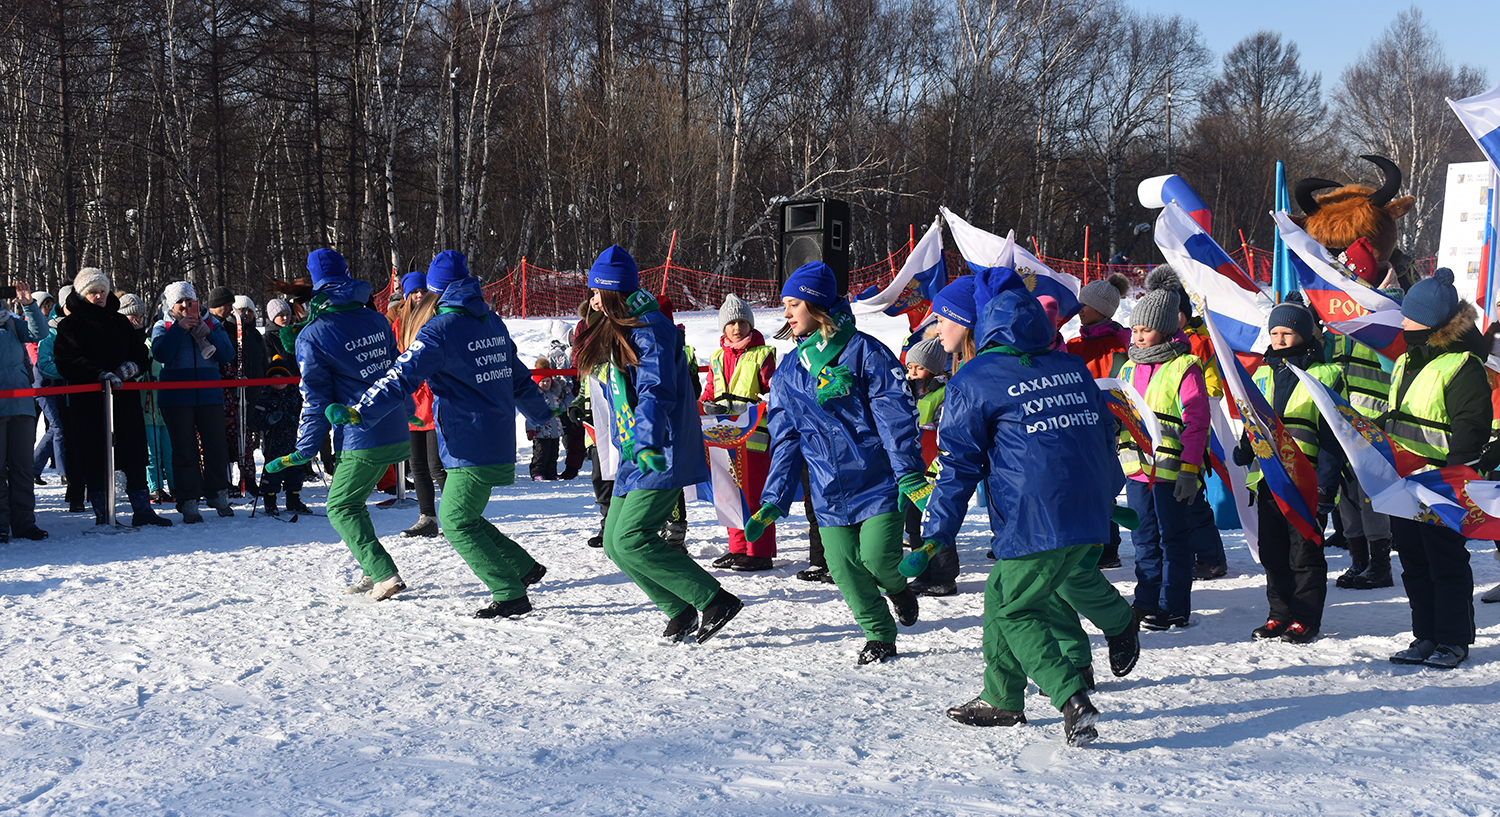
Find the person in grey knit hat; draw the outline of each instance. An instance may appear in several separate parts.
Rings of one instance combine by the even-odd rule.
[[[923,377],[936,375],[940,376],[948,373],[950,356],[942,347],[940,340],[934,337],[923,340],[912,346],[907,352],[905,358],[909,373],[912,366],[919,366],[931,374]]]
[[[719,311],[719,326],[722,332],[727,325],[735,321],[743,321],[747,323],[749,329],[754,329],[754,319],[753,312],[747,303],[733,293],[727,294]]]
[[[118,313],[128,318],[136,329],[141,329],[145,326],[146,316],[146,308],[142,299],[134,293],[129,293],[120,298],[120,305],[118,309]]]
[[[1080,304],[1095,309],[1104,320],[1112,320],[1118,310],[1121,299],[1129,290],[1129,281],[1122,273],[1113,273],[1108,278],[1090,282],[1081,288],[1078,297]]]
[[[1130,318],[1133,327],[1144,327],[1161,333],[1168,341],[1177,334],[1179,327],[1179,286],[1177,277],[1168,265],[1160,265],[1148,275],[1146,282],[1147,293],[1135,303]]]
[[[1129,507],[1142,518],[1134,537],[1137,585],[1134,606],[1145,613],[1141,625],[1150,631],[1189,626],[1195,538],[1198,528],[1215,523],[1207,501],[1201,501],[1203,472],[1210,422],[1209,396],[1202,367],[1185,342],[1175,339],[1179,329],[1179,283],[1169,267],[1159,267],[1147,276],[1146,292],[1131,311],[1132,343],[1118,377],[1141,394],[1152,407],[1171,406],[1172,422],[1162,414],[1163,441],[1152,457],[1131,446],[1121,451]]]

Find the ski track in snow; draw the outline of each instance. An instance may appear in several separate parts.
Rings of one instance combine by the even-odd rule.
[[[291,525],[246,516],[113,536],[82,535],[91,518],[66,514],[60,486],[38,489],[38,510],[51,540],[0,544],[0,814],[330,815],[527,814],[1350,814],[1492,815],[1500,796],[1493,746],[1500,729],[1500,605],[1476,604],[1480,635],[1469,662],[1456,672],[1394,666],[1385,659],[1410,639],[1409,612],[1400,587],[1376,591],[1330,590],[1323,636],[1309,647],[1249,640],[1265,613],[1264,579],[1237,532],[1226,533],[1231,574],[1195,585],[1193,627],[1144,635],[1141,663],[1126,679],[1110,677],[1101,634],[1094,630],[1101,740],[1082,750],[1063,747],[1059,714],[1031,688],[1027,727],[977,730],[952,723],[942,711],[979,693],[982,589],[989,566],[984,514],[972,512],[959,545],[964,568],[958,597],[922,600],[922,620],[899,637],[900,658],[881,666],[855,667],[862,638],[833,586],[795,581],[808,547],[800,512],[779,526],[778,568],[765,574],[715,573],[748,607],[707,645],[668,645],[658,638],[666,618],[586,540],[599,523],[586,474],[573,483],[523,483],[496,491],[487,515],[550,568],[531,595],[537,612],[518,621],[474,621],[488,595],[443,539],[402,539],[416,510],[370,511],[412,589],[385,603],[341,594],[357,570],[325,519],[305,517]],[[724,539],[707,504],[690,504],[689,549],[704,563],[723,551]],[[1470,542],[1478,593],[1500,581],[1490,542]],[[508,321],[527,360],[544,349],[546,320]],[[718,338],[714,313],[680,315],[704,357]],[[860,319],[888,343],[897,341],[905,321]],[[1134,585],[1127,537],[1124,568],[1106,572],[1129,599]],[[1347,553],[1330,551],[1330,580],[1348,565]],[[780,324],[774,311],[758,312],[767,335]],[[321,505],[325,488],[313,481],[304,496]]]

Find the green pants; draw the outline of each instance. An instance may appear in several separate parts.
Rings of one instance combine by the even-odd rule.
[[[882,593],[896,593],[906,589],[907,581],[897,570],[903,554],[904,515],[898,511],[867,518],[853,525],[820,528],[826,561],[830,574],[868,640],[894,642],[897,631],[896,624]]]
[[[605,554],[668,616],[674,617],[692,608],[704,610],[720,590],[720,583],[686,554],[671,547],[657,533],[676,507],[681,490],[649,490],[639,489],[611,499],[605,523],[603,537]]]
[[[494,487],[514,484],[514,464],[495,465],[448,468],[439,511],[439,523],[448,541],[490,591],[495,601],[507,601],[521,598],[527,595],[522,578],[538,564],[522,547],[507,537],[483,516]]]
[[[1092,662],[1091,647],[1087,634],[1079,622],[1080,613],[1108,636],[1117,635],[1125,631],[1134,621],[1131,606],[1097,568],[1098,559],[1104,548],[1103,544],[1092,546],[1080,562],[1067,576],[1055,596],[1056,607],[1049,615],[1054,621],[1053,634],[1070,663],[1076,667],[1090,666]]]
[[[326,509],[330,524],[340,536],[366,575],[377,583],[398,572],[395,563],[377,538],[366,504],[371,492],[389,467],[408,458],[411,454],[409,441],[369,449],[340,451],[328,493]]]
[[[1056,594],[1089,551],[1091,545],[1081,544],[998,561],[987,580],[984,604],[983,654],[985,666],[983,699],[997,707],[1022,711],[1027,676],[1033,679],[1059,710],[1069,697],[1086,687],[1086,682],[1062,652],[1054,633],[1059,612]],[[1076,623],[1076,613],[1068,612]]]

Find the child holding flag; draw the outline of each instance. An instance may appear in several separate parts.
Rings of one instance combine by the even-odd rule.
[[[1337,365],[1323,362],[1323,352],[1312,313],[1301,303],[1289,300],[1272,309],[1268,326],[1272,344],[1254,375],[1254,381],[1304,455],[1317,470],[1319,507],[1331,507],[1337,494],[1344,462],[1341,448],[1304,386],[1287,366],[1292,363],[1336,391],[1343,391],[1343,382]],[[1308,541],[1286,518],[1269,489],[1262,483],[1257,492],[1256,501],[1259,523],[1259,554],[1266,573],[1266,593],[1270,611],[1266,623],[1252,632],[1254,638],[1306,644],[1318,636],[1327,593],[1327,563],[1320,543]],[[1245,467],[1257,459],[1248,438],[1234,451],[1234,462]]]
[[[1202,367],[1185,341],[1178,340],[1180,295],[1174,275],[1165,279],[1155,274],[1148,278],[1148,290],[1132,310],[1132,346],[1118,379],[1133,386],[1160,420],[1163,438],[1152,462],[1145,462],[1140,451],[1123,432],[1121,457],[1129,505],[1140,517],[1140,527],[1134,532],[1136,584],[1135,605],[1146,629],[1157,630],[1189,626],[1194,560],[1193,533],[1201,525],[1213,526],[1212,513],[1202,495],[1202,469],[1210,427],[1209,396]]]
[[[896,656],[896,623],[880,595],[888,594],[901,624],[908,627],[918,619],[918,598],[897,568],[902,556],[902,512],[908,502],[924,508],[932,487],[927,483],[918,439],[916,408],[905,385],[900,362],[883,343],[857,330],[848,303],[837,292],[834,273],[825,263],[813,262],[796,269],[782,289],[787,327],[799,341],[796,354],[784,357],[772,379],[769,412],[773,452],[770,473],[763,492],[766,502],[745,525],[746,538],[752,541],[789,507],[805,461],[830,573],[868,640],[858,656],[859,665],[881,662]]]
[[[770,381],[776,369],[776,352],[755,328],[753,311],[742,299],[732,293],[726,295],[718,315],[721,334],[720,347],[712,352],[709,359],[710,376],[699,399],[705,414],[741,414],[760,401],[770,388]],[[728,552],[711,563],[715,567],[747,572],[772,570],[776,549],[774,524],[755,543],[747,542],[742,529],[728,529]],[[744,493],[752,508],[758,503],[769,465],[769,433],[764,418],[743,447]]]
[[[1493,416],[1483,362],[1489,351],[1476,325],[1474,307],[1458,298],[1452,271],[1441,267],[1433,276],[1415,283],[1400,306],[1407,351],[1396,361],[1384,430],[1396,443],[1427,459],[1429,468],[1476,463],[1491,434]],[[1472,570],[1465,535],[1446,526],[1391,516],[1393,544],[1401,559],[1403,586],[1410,601],[1414,639],[1407,648],[1391,656],[1391,662],[1454,669],[1466,660],[1475,636]]]

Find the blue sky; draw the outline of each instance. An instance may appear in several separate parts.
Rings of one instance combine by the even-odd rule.
[[[1161,14],[1178,14],[1197,22],[1208,48],[1214,53],[1214,71],[1220,70],[1222,56],[1244,37],[1262,28],[1276,31],[1299,45],[1303,67],[1322,73],[1322,89],[1326,95],[1336,84],[1343,69],[1357,60],[1394,20],[1398,12],[1412,6],[1411,0],[1366,0],[1362,2],[1332,2],[1328,0],[1242,0],[1234,3],[1223,0],[1128,0],[1136,9]],[[1484,70],[1491,86],[1500,80],[1500,3],[1495,0],[1439,0],[1419,4],[1425,19],[1444,42],[1447,56],[1452,65],[1470,64]]]

